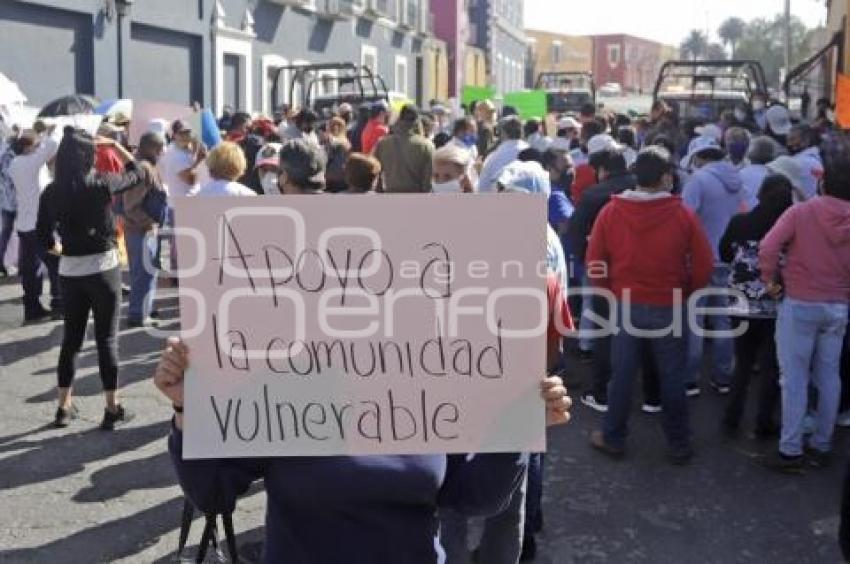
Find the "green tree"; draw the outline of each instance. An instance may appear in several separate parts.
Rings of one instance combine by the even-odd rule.
[[[770,19],[760,17],[748,23],[738,45],[736,54],[739,59],[755,60],[761,62],[769,86],[779,87],[784,63],[784,16],[778,15]],[[810,52],[809,42],[812,34],[798,17],[793,17],[791,22],[792,50],[792,68],[804,60]]]
[[[718,35],[722,41],[723,45],[728,46],[731,52],[731,56],[734,60],[737,55],[737,48],[740,41],[744,35],[747,25],[745,21],[737,17],[730,17],[722,23],[718,31]]]
[[[704,58],[707,52],[709,43],[706,34],[698,30],[692,30],[687,37],[682,43],[680,47],[682,57],[694,60],[696,60]]]

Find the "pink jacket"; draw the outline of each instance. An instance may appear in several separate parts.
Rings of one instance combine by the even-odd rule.
[[[777,274],[780,269],[780,255],[785,251],[787,263],[781,269],[781,275],[786,295],[794,299],[811,302],[850,303],[850,202],[829,196],[815,198],[792,207],[784,214],[760,244],[759,263],[762,279],[766,282],[777,280]]]

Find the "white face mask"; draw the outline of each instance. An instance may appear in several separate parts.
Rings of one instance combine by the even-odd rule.
[[[281,193],[278,182],[278,175],[273,172],[266,172],[261,178],[261,185],[263,190],[265,194],[273,194],[277,195]]]
[[[826,117],[828,121],[833,122],[835,121],[835,113],[832,109],[827,109],[825,113]]]
[[[762,101],[757,101],[753,102],[753,108],[755,111],[759,111],[765,108],[765,103]]]
[[[460,179],[456,179],[454,180],[442,183],[432,182],[432,189],[433,193],[443,194],[454,193],[462,193],[462,188]]]

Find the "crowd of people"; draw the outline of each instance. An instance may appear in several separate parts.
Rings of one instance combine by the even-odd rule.
[[[274,118],[227,112],[220,120],[223,142],[207,148],[186,120],[152,124],[134,147],[126,146],[127,125],[104,122],[96,137],[70,127],[60,131],[40,123],[0,145],[0,257],[15,229],[20,242],[18,272],[24,294],[24,323],[64,318],[55,426],[65,427],[77,416],[72,391],[76,360],[91,313],[106,403],[102,427],[111,430],[133,417],[118,399],[118,331],[122,286],[118,233],[126,250],[129,272],[128,327],[156,324],[157,269],[176,270],[177,247],[170,239],[170,267],[161,264],[162,241],[174,220],[170,202],[176,197],[410,193],[463,194],[510,192],[541,194],[548,199],[547,251],[551,316],[559,316],[558,301],[568,301],[578,331],[550,344],[547,362],[552,372],[565,371],[567,351],[590,365],[591,380],[579,399],[588,408],[605,416],[591,438],[592,447],[614,459],[625,456],[634,382],[642,377],[643,412],[661,417],[672,464],[688,464],[694,455],[688,398],[701,395],[704,383],[728,400],[719,431],[733,438],[742,431],[750,382],[758,380],[758,411],[752,431],[759,439],[778,440],[777,452],[763,461],[766,467],[789,474],[829,464],[835,426],[850,426],[850,363],[846,335],[850,290],[850,137],[834,128],[828,101],[820,101],[815,121],[795,123],[788,109],[758,93],[752,107],[742,105],[711,120],[685,119],[659,100],[646,116],[621,115],[589,104],[576,114],[522,120],[514,109],[485,100],[471,104],[452,121],[446,108],[436,104],[424,112],[409,104],[396,113],[383,101],[354,108],[346,103],[322,118],[310,109],[283,108]],[[154,381],[176,407],[171,449],[184,490],[204,513],[229,512],[253,480],[263,476],[270,497],[267,553],[305,561],[334,561],[354,548],[369,561],[433,562],[442,553],[450,564],[468,561],[466,519],[473,515],[487,515],[478,560],[498,564],[533,558],[541,522],[542,454],[359,459],[186,461],[181,458],[182,381],[190,356],[185,344],[169,341]],[[564,422],[570,402],[558,377],[546,379],[543,394],[554,422]],[[45,274],[50,282],[50,308],[40,302]],[[338,475],[363,487],[336,487]],[[336,531],[338,543],[322,542],[326,530]],[[314,511],[316,500],[324,500],[334,511]],[[356,507],[357,523],[344,517]],[[283,519],[294,510],[304,519]]]

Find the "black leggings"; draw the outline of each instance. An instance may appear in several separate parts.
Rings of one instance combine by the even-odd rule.
[[[76,359],[84,341],[89,314],[93,313],[100,376],[105,391],[113,391],[117,390],[118,374],[118,345],[117,340],[121,295],[121,284],[120,269],[116,268],[109,271],[81,277],[60,277],[60,284],[64,305],[64,331],[58,366],[58,384],[60,388],[70,388],[74,378]]]

